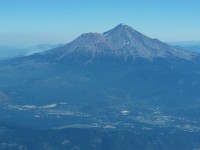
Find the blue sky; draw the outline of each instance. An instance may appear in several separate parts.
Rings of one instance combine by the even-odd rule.
[[[192,41],[190,40],[200,41],[200,0],[0,0],[0,45],[21,46],[26,46],[44,43],[65,43],[69,42],[81,34],[87,32],[104,32],[114,27],[120,23],[124,23],[131,26],[135,29],[150,37],[159,39],[163,41]]]

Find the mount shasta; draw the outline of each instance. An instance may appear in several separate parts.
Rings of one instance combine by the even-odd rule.
[[[34,133],[35,137],[45,138],[37,141],[37,144],[41,147],[48,143],[45,132],[49,130],[50,137],[59,145],[49,144],[53,149],[87,149],[113,149],[114,144],[119,143],[114,149],[176,149],[177,143],[180,149],[196,149],[200,148],[199,139],[200,125],[199,110],[200,102],[200,57],[199,53],[189,52],[176,47],[170,46],[156,39],[149,38],[141,33],[126,25],[120,24],[113,29],[103,33],[91,33],[83,34],[73,41],[65,45],[50,50],[24,57],[19,57],[5,60],[0,62],[0,114],[1,112],[0,121],[4,124],[5,131],[4,138],[0,138],[0,147],[5,143],[19,145],[15,149],[22,145],[28,149],[34,149],[34,145],[30,145],[26,138],[19,141],[12,139],[10,135],[17,135],[19,128],[25,128],[27,138]],[[53,139],[53,135],[57,135],[59,138]],[[6,136],[9,136],[9,140],[5,142]],[[72,134],[79,132],[84,134]],[[118,142],[123,140],[125,144]],[[5,125],[12,124],[12,127]],[[87,139],[82,135],[87,135]],[[31,131],[36,129],[38,132]]]

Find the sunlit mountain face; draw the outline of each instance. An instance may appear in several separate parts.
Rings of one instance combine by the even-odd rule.
[[[200,120],[199,116],[200,96],[200,62],[199,53],[186,51],[180,48],[174,47],[155,39],[150,38],[126,25],[121,24],[103,34],[97,33],[89,33],[83,34],[72,42],[54,49],[24,57],[19,57],[2,61],[0,63],[0,118],[1,122],[0,129],[0,149],[60,149],[88,150],[102,149],[107,150],[116,149],[124,149],[128,150],[139,149],[158,149],[162,150],[177,149],[196,149],[200,148]],[[36,143],[29,142],[34,140]]]

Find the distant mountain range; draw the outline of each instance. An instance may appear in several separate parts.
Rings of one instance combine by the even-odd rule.
[[[57,45],[45,44],[42,44],[38,45],[26,48],[17,48],[11,47],[0,45],[0,59],[6,59],[16,57],[22,56],[26,56],[30,55],[34,53],[43,52],[41,51],[49,50],[60,46],[62,45]]]
[[[200,52],[200,45],[191,45],[189,46],[185,46],[184,48],[191,51],[196,52]]]
[[[187,46],[188,46],[191,45],[189,46],[194,45],[200,45],[200,41],[180,41],[178,42],[169,42],[169,44],[174,45]]]
[[[171,46],[156,39],[149,38],[141,33],[126,25],[121,24],[103,34],[97,33],[89,33],[83,34],[73,41],[69,43],[50,50],[26,56],[9,59],[0,61],[0,121],[24,127],[21,129],[26,131],[25,136],[33,137],[41,137],[41,141],[35,140],[40,145],[46,145],[45,149],[57,146],[51,145],[55,138],[49,138],[55,136],[60,149],[106,149],[110,150],[114,146],[118,149],[125,149],[129,150],[136,149],[198,149],[200,145],[197,141],[200,137],[200,120],[199,116],[200,96],[200,54],[195,52],[187,51],[179,47]],[[17,129],[8,126],[9,135],[6,133],[0,141],[0,145],[7,142],[5,140],[8,136],[12,144],[14,140],[11,135],[18,135]],[[23,145],[23,147],[33,146],[24,139],[20,139],[17,146]],[[87,141],[77,143],[77,139],[83,139]],[[51,136],[47,138],[46,130],[48,130]],[[35,129],[41,132],[34,132]],[[67,145],[62,146],[62,142]]]
[[[173,42],[169,43],[170,45],[175,46],[180,48],[180,47],[186,50],[192,51],[195,52],[200,52],[200,42],[198,41],[184,41],[182,42]]]

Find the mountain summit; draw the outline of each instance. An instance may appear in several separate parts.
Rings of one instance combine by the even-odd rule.
[[[183,50],[170,46],[156,39],[154,39],[150,38],[135,30],[131,27],[123,24],[119,24],[119,25],[112,29],[102,34],[98,33],[89,33],[83,34],[79,37],[70,43],[63,46],[55,49],[54,52],[58,54],[55,54],[61,58],[69,57],[68,56],[68,54],[77,53],[81,53],[90,54],[93,59],[97,55],[101,55],[122,56],[126,58],[129,57],[134,58],[140,57],[145,58],[151,60],[155,58],[159,58],[176,57],[186,59],[190,59],[194,56],[191,52],[187,52]]]

